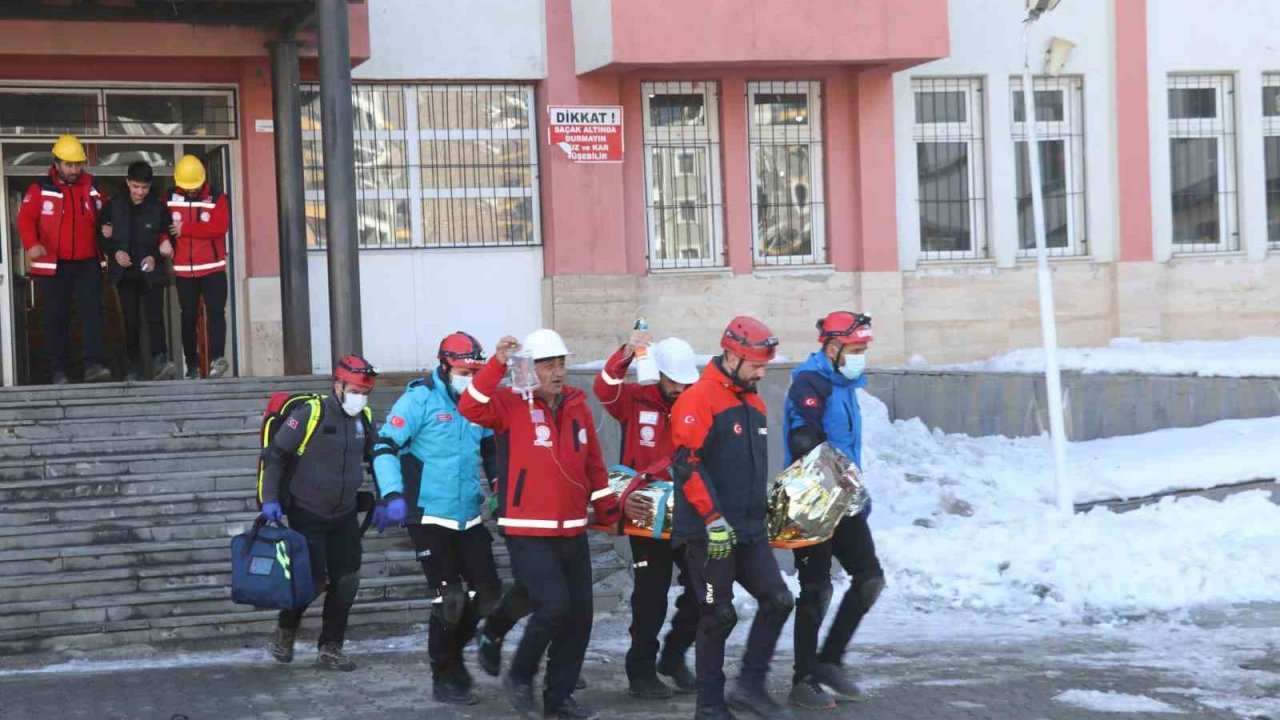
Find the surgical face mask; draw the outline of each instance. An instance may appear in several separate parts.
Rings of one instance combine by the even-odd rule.
[[[865,354],[846,354],[842,365],[839,369],[840,373],[846,378],[850,380],[855,380],[862,376],[866,366],[867,358]]]
[[[348,416],[353,417],[357,416],[364,410],[368,403],[368,395],[355,393],[348,390],[342,402],[342,406],[343,410]]]
[[[472,380],[472,376],[460,376],[456,374],[451,374],[450,379],[450,386],[456,394],[461,395],[471,384]]]

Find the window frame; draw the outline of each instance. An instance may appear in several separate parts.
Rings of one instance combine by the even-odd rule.
[[[748,149],[749,203],[751,208],[752,254],[754,267],[766,267],[820,265],[827,263],[827,245],[826,230],[824,121],[822,82],[818,80],[748,81],[746,85],[746,120]],[[808,199],[811,245],[809,254],[769,255],[761,252],[760,221],[760,209],[755,192],[758,167],[757,147],[807,145],[809,155],[810,194]],[[806,95],[807,119],[803,132],[808,138],[798,139],[775,126],[758,126],[755,121],[755,99],[758,94],[797,94],[802,92]]]
[[[724,268],[727,264],[724,241],[723,186],[720,150],[720,108],[719,83],[715,81],[684,80],[680,81],[643,81],[640,86],[643,135],[643,160],[646,226],[646,255],[649,271],[658,271]],[[707,257],[699,260],[673,259],[659,259],[657,233],[659,222],[653,191],[654,148],[674,149],[673,157],[692,156],[696,167],[699,149],[704,156],[704,191],[707,197],[710,235]],[[684,125],[655,127],[651,123],[651,99],[659,95],[695,95],[703,95],[704,121],[701,126]],[[683,202],[677,200],[674,204],[676,223],[682,225],[694,224],[683,220]],[[698,172],[682,173],[677,161],[670,173],[670,177],[688,177]]]
[[[940,76],[911,78],[913,156],[918,156],[920,144],[963,143],[967,144],[968,162],[967,177],[969,181],[968,204],[968,225],[972,240],[970,250],[926,250],[923,245],[923,201],[919,193],[920,169],[917,163],[914,184],[916,210],[919,227],[915,242],[920,262],[986,261],[990,259],[989,214],[987,192],[989,182],[987,177],[988,157],[986,123],[988,114],[985,105],[985,78],[973,76],[952,77]],[[914,112],[917,95],[921,93],[938,93],[962,91],[967,112],[965,122],[918,122]]]
[[[1265,184],[1270,173],[1265,169],[1271,158],[1266,154],[1266,142],[1268,138],[1280,138],[1280,106],[1276,107],[1276,112],[1268,115],[1265,103],[1265,97],[1267,88],[1275,88],[1280,91],[1280,72],[1267,72],[1262,75],[1262,90],[1264,103],[1262,110],[1262,127],[1264,162],[1264,198],[1266,193]],[[1275,218],[1271,217],[1272,200],[1268,197],[1264,203],[1266,208],[1267,235],[1268,239],[1267,244],[1270,249],[1280,249],[1280,237],[1271,240],[1271,228],[1273,223],[1280,225],[1280,211]],[[1280,164],[1280,157],[1276,157],[1276,162]],[[1276,97],[1280,101],[1280,94]],[[1276,202],[1280,203],[1280,198]]]
[[[1211,253],[1236,252],[1240,250],[1239,222],[1237,202],[1238,188],[1238,165],[1235,120],[1235,80],[1232,74],[1170,73],[1166,79],[1166,98],[1171,90],[1209,88],[1215,89],[1215,118],[1173,119],[1166,108],[1168,135],[1167,151],[1169,160],[1170,244],[1173,255],[1193,255]],[[1179,139],[1216,139],[1216,154],[1218,165],[1218,224],[1220,243],[1190,243],[1177,241],[1173,180],[1173,141]]]
[[[1083,257],[1089,255],[1087,233],[1087,189],[1084,153],[1085,137],[1083,106],[1083,77],[1065,76],[1036,76],[1032,78],[1033,92],[1057,92],[1062,94],[1064,121],[1035,121],[1037,142],[1061,141],[1065,143],[1065,176],[1067,180],[1067,226],[1068,242],[1065,248],[1045,248],[1049,257]],[[1021,244],[1021,223],[1016,215],[1018,158],[1017,144],[1027,142],[1026,121],[1016,121],[1016,114],[1021,105],[1016,98],[1022,90],[1022,76],[1012,76],[1010,80],[1009,96],[1011,105],[1010,115],[1015,167],[1015,240],[1019,257],[1036,257],[1035,243],[1024,249]]]

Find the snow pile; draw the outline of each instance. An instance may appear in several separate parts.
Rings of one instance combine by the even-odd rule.
[[[1064,704],[1095,712],[1124,713],[1159,713],[1182,714],[1183,710],[1148,696],[1111,692],[1073,689],[1058,694],[1054,699]]]
[[[1252,337],[1233,341],[1143,342],[1134,338],[1115,338],[1105,348],[1063,348],[1059,350],[1059,362],[1062,369],[1091,373],[1137,373],[1161,375],[1195,375],[1209,377],[1280,377],[1280,337]],[[1045,356],[1042,347],[1018,350],[983,361],[968,363],[929,366],[921,356],[913,356],[907,365],[913,369],[927,368],[978,372],[1043,373],[1045,369]]]
[[[1200,498],[1171,500],[1120,515],[1102,507],[1069,517],[1052,508],[1052,474],[1045,438],[972,437],[931,432],[918,420],[890,422],[885,404],[860,392],[864,421],[864,467],[875,502],[871,521],[893,599],[930,606],[1057,616],[1064,620],[1175,611],[1199,605],[1273,600],[1280,596],[1280,566],[1273,561],[1280,541],[1280,510],[1263,490],[1239,493],[1220,503]],[[1266,419],[1219,423],[1199,429],[1169,431],[1069,445],[1068,460],[1080,483],[1078,499],[1143,495],[1168,486],[1201,487],[1280,474],[1280,453],[1265,439],[1280,437],[1280,420]]]

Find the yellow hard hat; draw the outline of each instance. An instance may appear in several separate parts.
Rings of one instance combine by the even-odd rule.
[[[59,160],[66,162],[82,163],[86,161],[87,157],[84,148],[76,136],[71,134],[64,134],[59,137],[52,148],[53,155]]]
[[[203,186],[206,178],[205,168],[198,158],[189,154],[183,156],[176,165],[174,179],[176,185],[185,190],[197,190]]]

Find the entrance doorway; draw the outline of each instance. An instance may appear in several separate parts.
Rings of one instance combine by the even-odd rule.
[[[186,88],[169,90],[121,88],[82,90],[0,87],[0,249],[0,372],[4,385],[44,384],[52,380],[44,328],[44,309],[18,233],[17,216],[22,199],[30,184],[48,172],[53,162],[51,147],[57,135],[67,131],[79,135],[88,157],[84,170],[94,176],[100,190],[111,200],[129,201],[124,181],[128,165],[141,159],[151,165],[155,174],[151,192],[164,201],[172,189],[176,161],[186,153],[202,158],[210,186],[226,194],[235,215],[231,160],[235,145],[234,94],[231,90],[202,91]],[[103,296],[104,353],[115,380],[123,379],[127,370],[123,318],[116,290],[107,284]],[[236,375],[238,353],[235,300],[237,270],[233,219],[226,241],[228,260],[227,357]],[[171,357],[182,373],[184,369],[178,301],[170,272],[164,310],[165,334]],[[73,312],[68,350],[68,375],[75,383],[83,374],[80,326]],[[26,124],[6,102],[6,95],[16,95],[44,112],[37,126]],[[203,322],[200,335],[202,375],[210,360],[203,351],[207,344]],[[142,336],[144,363],[152,356],[144,332]],[[90,112],[97,113],[98,123],[79,119]],[[197,137],[182,139],[171,137],[189,134]],[[228,135],[228,139],[216,139],[208,135]]]

